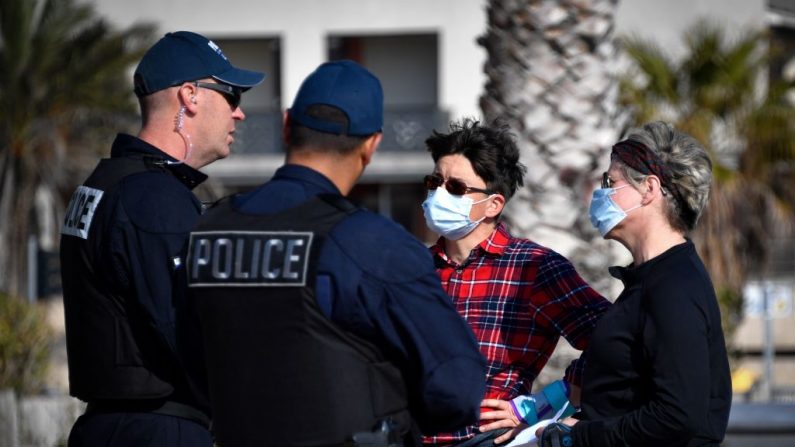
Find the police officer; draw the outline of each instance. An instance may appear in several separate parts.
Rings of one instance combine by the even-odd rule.
[[[383,94],[378,78],[352,61],[334,61],[323,64],[305,79],[286,117],[283,134],[287,149],[286,164],[277,170],[272,179],[251,192],[225,199],[209,209],[192,232],[188,260],[189,300],[201,328],[206,355],[215,435],[220,446],[252,446],[413,445],[416,441],[413,425],[429,433],[475,422],[484,390],[484,363],[472,334],[440,287],[428,250],[395,222],[355,206],[344,198],[364,171],[382,138]]]
[[[265,74],[234,68],[217,45],[199,34],[181,31],[167,34],[146,52],[134,74],[134,83],[142,114],[142,127],[137,137],[120,133],[113,144],[110,158],[101,160],[92,174],[73,194],[61,232],[61,254],[70,390],[72,395],[88,403],[85,414],[78,419],[70,435],[69,446],[211,445],[206,397],[192,387],[178,359],[174,304],[184,292],[183,260],[189,231],[201,214],[201,204],[190,191],[207,177],[196,170],[229,154],[236,123],[246,118],[239,105],[242,92],[261,82]]]

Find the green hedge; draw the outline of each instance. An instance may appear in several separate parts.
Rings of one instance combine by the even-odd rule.
[[[40,308],[22,299],[12,297],[0,292],[0,389],[12,388],[19,394],[33,394],[42,390],[47,372],[53,337],[52,331],[46,321],[44,311]]]

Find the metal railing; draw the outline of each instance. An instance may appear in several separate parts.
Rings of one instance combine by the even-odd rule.
[[[448,127],[449,113],[433,107],[425,108],[387,108],[385,111],[383,133],[383,138],[380,149],[384,151],[405,152],[422,152],[426,150],[424,142],[431,134],[433,130],[446,131]]]
[[[795,387],[789,386],[785,387],[779,386],[775,386],[772,390],[772,398],[773,402],[780,404],[787,404],[795,407]],[[795,420],[793,420],[793,424],[795,427]],[[792,416],[795,418],[795,415]]]
[[[447,129],[449,114],[434,107],[408,107],[404,108],[386,108],[384,118],[383,139],[379,150],[389,152],[425,152],[424,142],[434,129],[442,131]],[[247,112],[247,119],[237,125],[233,152],[233,156],[260,155],[282,153],[283,149],[281,133],[282,123],[282,113],[274,111],[270,112],[255,112]]]

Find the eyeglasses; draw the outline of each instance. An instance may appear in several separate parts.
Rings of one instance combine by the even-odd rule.
[[[239,106],[241,101],[242,91],[240,88],[225,84],[201,82],[197,81],[193,83],[197,87],[204,88],[216,91],[223,95],[233,110],[236,110]]]
[[[615,182],[610,178],[608,172],[604,172],[602,175],[601,188],[603,189],[612,188]]]
[[[463,195],[470,192],[477,192],[487,194],[491,194],[491,191],[467,186],[463,181],[454,178],[450,178],[446,180],[442,177],[436,174],[433,174],[424,176],[424,185],[427,190],[434,190],[443,185],[448,192],[453,195]]]
[[[601,188],[604,189],[611,188],[614,186],[615,182],[614,180],[610,178],[608,172],[604,172],[602,175]],[[665,187],[661,187],[661,192],[663,196],[667,196],[668,195],[667,188]]]

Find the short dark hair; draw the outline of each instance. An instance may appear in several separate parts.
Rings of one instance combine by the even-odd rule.
[[[370,136],[354,136],[345,134],[349,124],[349,120],[346,114],[337,107],[321,104],[308,106],[306,113],[308,115],[329,122],[333,122],[341,124],[344,130],[342,135],[327,133],[312,129],[293,121],[290,126],[289,131],[288,151],[309,148],[322,151],[335,152],[342,155],[349,153],[364,142]]]
[[[445,134],[434,130],[432,136],[426,139],[425,143],[435,162],[447,155],[460,154],[466,157],[472,165],[475,172],[486,184],[488,189],[501,194],[508,200],[513,196],[519,187],[523,185],[523,178],[527,168],[519,160],[519,150],[508,125],[500,121],[495,121],[490,125],[481,125],[479,121],[467,118],[460,122],[452,122],[449,126],[450,132]]]

